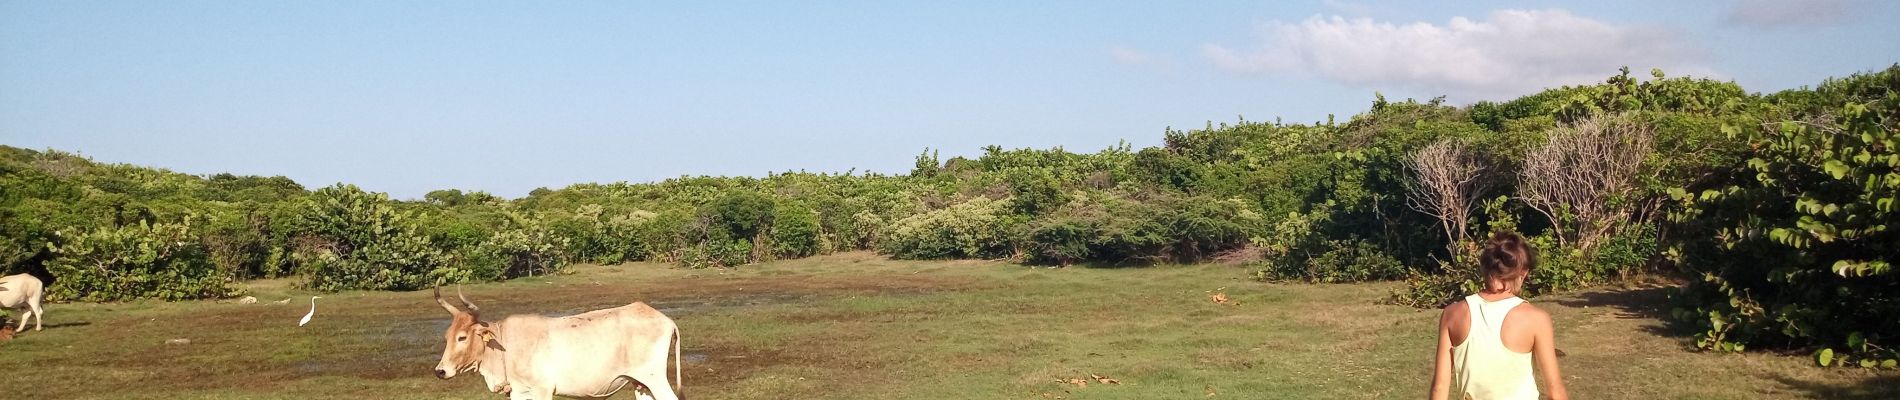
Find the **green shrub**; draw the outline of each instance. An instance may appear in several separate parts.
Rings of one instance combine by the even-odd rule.
[[[1395,291],[1390,298],[1393,303],[1420,308],[1441,308],[1463,298],[1465,296],[1476,293],[1484,286],[1478,268],[1473,264],[1440,263],[1435,270],[1412,270],[1405,281],[1405,286]]]
[[[879,236],[879,251],[899,259],[988,258],[1011,256],[1010,233],[1012,228],[1003,215],[1008,209],[1010,202],[976,198],[943,209],[926,212],[898,220]]]
[[[684,252],[688,245],[688,237],[695,223],[695,218],[690,212],[679,209],[669,209],[657,213],[648,221],[632,225],[632,234],[638,244],[640,251],[648,260],[666,262],[677,262],[684,263]]]
[[[1226,200],[1202,196],[1192,196],[1166,199],[1159,202],[1155,222],[1166,230],[1170,242],[1166,251],[1173,260],[1179,262],[1193,262],[1207,259],[1226,251],[1242,248],[1250,243],[1250,239],[1260,232],[1265,223],[1258,213],[1251,211],[1254,207],[1242,200]]]
[[[1268,280],[1296,280],[1309,282],[1334,283],[1397,279],[1405,276],[1408,271],[1399,261],[1388,255],[1380,248],[1362,240],[1330,241],[1324,245],[1329,249],[1317,256],[1305,259],[1292,258],[1267,260],[1268,269],[1258,272],[1257,277]]]
[[[657,214],[639,209],[623,212],[611,211],[597,204],[587,204],[571,215],[551,215],[544,213],[532,220],[544,225],[551,234],[565,245],[559,251],[570,260],[608,265],[631,261],[645,260],[649,258],[649,247],[642,244],[641,226],[657,218]]]
[[[1099,231],[1088,221],[1081,221],[1074,218],[1057,218],[1052,220],[1039,222],[1029,229],[1025,251],[1026,261],[1032,263],[1053,264],[1066,266],[1079,260],[1088,260],[1091,256],[1091,244],[1099,238]]]
[[[759,262],[770,248],[759,246],[767,240],[766,231],[772,226],[776,204],[772,198],[752,190],[736,189],[724,191],[708,204],[699,208],[696,221],[676,221],[682,225],[668,227],[683,229],[675,243],[680,245],[678,259],[681,264],[692,267],[728,267]]]
[[[1544,235],[1530,237],[1528,242],[1538,254],[1540,263],[1527,278],[1526,291],[1532,294],[1577,289],[1610,282],[1629,275],[1643,268],[1660,253],[1655,225],[1644,224],[1613,233],[1587,255],[1577,251],[1560,247],[1552,237]]]
[[[562,252],[571,256],[576,261],[603,264],[614,264],[623,261],[625,252],[616,250],[617,238],[610,235],[608,226],[595,216],[567,216],[549,217],[545,222],[547,229],[564,240],[565,245]]]
[[[1176,241],[1161,215],[1155,212],[1156,207],[1130,201],[1110,202],[1100,217],[1100,223],[1093,225],[1094,237],[1090,240],[1088,256],[1095,260],[1115,263],[1155,261],[1169,259],[1168,246]]]
[[[888,224],[887,218],[869,210],[862,210],[852,215],[850,225],[836,235],[840,248],[852,250],[876,249],[879,243],[880,233]]]
[[[1538,259],[1538,265],[1531,270],[1518,294],[1527,298],[1553,292],[1583,288],[1610,282],[1617,278],[1626,276],[1643,267],[1657,256],[1656,231],[1654,227],[1645,225],[1612,236],[1591,255],[1560,247],[1550,235],[1528,236],[1527,241]],[[1405,272],[1407,285],[1391,296],[1395,303],[1419,307],[1437,308],[1480,290],[1484,282],[1474,262],[1440,264],[1434,269]],[[1465,247],[1474,253],[1464,259],[1475,260],[1480,244],[1473,243]]]
[[[1778,95],[1779,106],[1794,112],[1771,119],[1787,121],[1757,129],[1758,124],[1726,124],[1723,131],[1747,138],[1753,151],[1745,161],[1699,184],[1671,191],[1679,210],[1671,218],[1682,226],[1670,251],[1692,282],[1672,297],[1681,305],[1671,313],[1694,330],[1697,347],[1721,351],[1740,351],[1748,348],[1821,346],[1828,356],[1816,359],[1818,363],[1868,365],[1900,357],[1900,271],[1892,267],[1900,258],[1900,236],[1891,228],[1900,222],[1900,120],[1900,65],[1878,73],[1829,82],[1811,92]]]
[[[782,202],[775,208],[770,231],[773,254],[780,258],[800,258],[817,254],[822,248],[820,241],[821,237],[818,216],[812,209],[796,202]]]
[[[116,228],[98,228],[80,234],[61,237],[62,244],[53,247],[54,258],[47,264],[48,271],[59,280],[47,290],[48,298],[57,301],[115,301],[146,298],[172,300],[231,297],[240,293],[232,284],[233,277],[213,264],[202,244],[191,230],[188,220],[184,223],[140,223]]]
[[[1308,212],[1295,212],[1267,229],[1267,234],[1254,238],[1254,245],[1259,246],[1265,257],[1265,268],[1253,276],[1264,281],[1342,282],[1385,281],[1408,276],[1408,269],[1382,247],[1358,237],[1347,239],[1326,239],[1326,234],[1321,229],[1332,221],[1332,203],[1323,203]]]
[[[1033,216],[1043,214],[1054,210],[1067,202],[1068,198],[1058,177],[1050,169],[1039,169],[1017,168],[1003,175],[1010,189],[1011,196],[1009,201],[1012,211],[1019,215]]]
[[[1308,261],[1329,250],[1330,241],[1317,228],[1326,223],[1331,216],[1331,203],[1322,203],[1307,213],[1290,213],[1266,229],[1263,235],[1252,239],[1253,244],[1262,252],[1266,268],[1256,273],[1256,277],[1263,280],[1304,280],[1309,278]]]
[[[497,280],[517,277],[556,274],[564,272],[567,262],[562,251],[567,241],[548,230],[530,227],[504,230],[495,234],[478,245],[467,249],[463,266],[474,280]]]
[[[356,289],[389,290],[412,290],[427,287],[440,280],[457,281],[492,278],[476,276],[468,271],[455,270],[448,265],[448,257],[425,235],[421,234],[409,214],[398,211],[395,203],[380,193],[368,193],[352,185],[339,185],[319,189],[305,200],[299,214],[298,235],[303,238],[295,256],[302,266],[305,287],[328,291]]]
[[[1164,251],[1170,242],[1166,228],[1155,207],[1128,199],[1117,193],[1079,191],[1071,195],[1074,199],[1043,217],[1030,222],[1022,238],[1018,239],[1026,263],[1065,265],[1077,262],[1091,261],[1117,263],[1165,259]]]
[[[475,275],[472,270],[448,268],[448,258],[430,244],[425,236],[411,234],[385,238],[354,248],[347,254],[324,250],[304,252],[297,255],[305,280],[301,286],[320,291],[360,290],[414,290],[429,287],[439,282],[457,282],[487,280],[492,277]]]
[[[600,248],[593,261],[604,264],[610,264],[628,261],[646,260],[652,257],[649,246],[642,242],[644,237],[641,233],[644,227],[657,219],[659,214],[642,210],[636,210],[624,214],[607,217],[598,230]]]
[[[272,239],[269,223],[269,216],[260,212],[218,216],[214,215],[200,239],[211,260],[220,270],[232,272],[238,278],[276,277],[285,273],[281,264],[273,263],[269,257],[276,246]]]
[[[693,268],[716,267],[731,267],[751,263],[755,248],[752,241],[732,238],[722,230],[703,230],[699,233],[704,239],[690,244],[679,250],[679,264]]]
[[[1118,263],[1158,261],[1162,260],[1187,263],[1201,261],[1222,253],[1245,248],[1251,237],[1260,231],[1261,220],[1251,204],[1241,200],[1220,200],[1204,197],[1162,197],[1136,201],[1121,193],[1079,191],[1066,197],[1075,198],[1039,219],[1030,221],[1018,241],[1026,262],[1063,265],[1084,261]]]
[[[747,190],[737,190],[725,194],[708,206],[701,212],[715,224],[713,228],[725,230],[732,238],[748,240],[755,237],[765,228],[770,225],[773,217],[774,203],[772,199],[762,194]]]

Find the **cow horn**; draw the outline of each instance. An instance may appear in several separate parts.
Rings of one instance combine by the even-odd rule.
[[[452,314],[460,314],[465,312],[443,299],[440,293],[439,286],[434,287],[434,298],[436,302]]]
[[[457,289],[457,293],[458,297],[466,307],[471,313],[479,311],[479,307],[474,304],[465,297],[462,293],[460,286],[458,285]]]

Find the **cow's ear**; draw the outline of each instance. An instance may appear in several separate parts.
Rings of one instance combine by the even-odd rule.
[[[479,322],[474,327],[475,333],[481,340],[486,348],[497,350],[506,351],[501,344],[488,323],[484,322]]]
[[[489,341],[494,340],[495,337],[488,323],[486,322],[477,322],[473,327],[474,333],[484,341]]]

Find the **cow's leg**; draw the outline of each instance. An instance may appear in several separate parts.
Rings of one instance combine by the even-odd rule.
[[[25,331],[25,326],[29,318],[32,316],[30,307],[21,307],[17,309],[10,309],[14,315],[14,317],[18,317],[19,319],[17,326],[14,330],[17,332],[21,332]]]
[[[39,331],[42,330],[43,320],[43,311],[41,307],[40,296],[34,296],[28,299],[28,306],[29,304],[31,314],[35,321],[35,331]],[[25,325],[22,322],[22,327]]]
[[[528,389],[517,386],[510,394],[510,400],[552,400],[554,395],[554,391],[550,389]]]
[[[678,396],[673,390],[666,376],[665,370],[662,369],[657,373],[638,378],[639,381],[644,383],[650,382],[656,383],[644,385],[651,390],[652,397],[656,400],[678,400]]]

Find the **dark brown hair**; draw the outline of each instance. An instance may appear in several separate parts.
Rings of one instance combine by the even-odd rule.
[[[1525,238],[1514,232],[1498,232],[1487,240],[1480,255],[1479,262],[1482,272],[1486,278],[1503,279],[1513,279],[1526,275],[1536,264],[1536,254],[1525,242]]]

